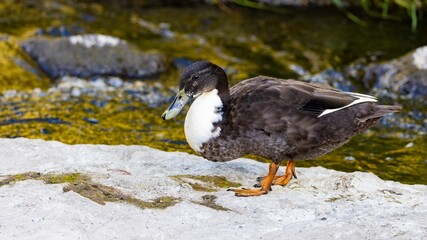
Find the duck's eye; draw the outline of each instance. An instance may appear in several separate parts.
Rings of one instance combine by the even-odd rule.
[[[194,80],[197,80],[199,77],[199,75],[195,75],[191,78]]]

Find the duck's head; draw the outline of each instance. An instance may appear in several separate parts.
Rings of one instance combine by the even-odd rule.
[[[228,93],[228,83],[226,75],[223,69],[216,65],[209,62],[203,61],[198,61],[185,68],[181,75],[179,85],[179,91],[171,104],[162,115],[162,120],[168,120],[178,115],[187,102],[194,98],[196,98],[204,93],[210,92],[216,89],[221,93]]]

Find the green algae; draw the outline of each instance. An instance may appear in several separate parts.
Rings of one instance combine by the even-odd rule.
[[[381,132],[369,132],[355,137],[346,144],[330,153],[316,159],[303,161],[297,161],[297,166],[296,171],[298,176],[298,167],[313,167],[320,166],[341,171],[348,172],[360,171],[365,172],[371,172],[385,180],[392,180],[410,184],[427,184],[427,140],[424,136],[420,136],[414,139],[404,139],[397,137],[381,137]],[[263,162],[271,162],[270,160],[261,158],[250,154],[248,157]],[[344,160],[348,156],[352,157],[356,160]],[[406,147],[408,143],[413,143],[413,147]],[[286,166],[286,161],[282,161],[281,165]]]
[[[337,149],[331,153],[312,161],[302,161],[297,163],[297,166],[307,167],[316,166],[322,166],[347,172],[357,171],[372,172],[381,178],[387,180],[392,180],[412,184],[416,183],[423,184],[427,184],[427,140],[424,135],[415,139],[385,138],[367,134],[363,134],[356,137],[347,144],[342,147]],[[352,161],[345,160],[345,156],[351,156],[356,159]],[[406,147],[411,141],[414,147]]]
[[[39,173],[31,172],[27,172],[29,173],[17,174],[12,176],[8,176],[1,180],[0,183],[0,187],[4,185],[10,184],[18,181],[22,181],[30,179],[36,179],[40,177],[40,175]]]
[[[76,181],[78,182],[73,182],[68,185],[64,187],[64,192],[73,191],[101,205],[105,205],[105,202],[122,202],[134,205],[141,208],[145,208],[164,209],[175,205],[179,203],[180,199],[166,196],[157,198],[150,201],[144,201],[136,198],[124,193],[118,189],[89,181]]]
[[[6,41],[0,41],[0,91],[13,89],[16,90],[28,90],[36,88],[46,89],[50,84],[50,80],[46,78],[43,73],[40,72],[37,67],[33,65],[31,59],[20,48],[17,43],[13,40],[8,40]]]
[[[27,172],[25,173],[18,174],[10,176],[9,176],[4,179],[0,181],[0,186],[6,185],[7,184],[11,184],[15,182],[23,181],[28,180],[40,180],[48,184],[72,183],[74,182],[81,181],[87,181],[91,179],[87,176],[79,173],[57,174],[43,174],[35,172]]]
[[[221,188],[228,188],[239,187],[242,185],[241,184],[227,180],[224,176],[199,175],[177,175],[172,177],[175,180],[181,183],[184,183],[190,185],[195,191],[208,192],[215,192],[219,190]]]
[[[45,175],[40,179],[42,180],[47,184],[53,184],[68,183],[72,183],[80,181],[88,181],[90,178],[88,176],[80,174],[81,173],[71,173],[69,174],[65,174],[55,175],[51,174]]]
[[[91,177],[85,174],[77,173],[51,174],[44,174],[32,172],[25,173],[8,176],[0,181],[0,187],[6,185],[21,181],[30,180],[40,180],[47,184],[60,184],[64,183],[68,184],[63,189],[64,192],[73,191],[101,205],[105,205],[105,202],[121,202],[131,204],[141,208],[164,209],[175,205],[180,202],[180,198],[165,196],[159,197],[150,201],[143,201],[121,191],[121,190],[92,181]]]

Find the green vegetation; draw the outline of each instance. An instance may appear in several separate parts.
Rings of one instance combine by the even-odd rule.
[[[48,184],[72,183],[76,182],[87,181],[91,179],[87,176],[79,173],[59,174],[46,174],[44,175],[40,173],[34,172],[25,172],[27,173],[18,174],[6,177],[6,178],[0,181],[0,186],[6,185],[7,184],[11,184],[15,182],[23,181],[32,179],[33,180],[40,180]]]
[[[417,29],[418,22],[422,20],[422,14],[425,10],[427,6],[427,0],[360,0],[360,4],[364,11],[369,15],[376,18],[380,18],[388,20],[394,20],[399,21],[403,20],[402,12],[406,12],[411,21],[411,28],[414,33]],[[358,18],[347,10],[343,10],[349,18],[356,22],[360,24],[365,25],[366,23]],[[341,0],[333,0],[334,4],[340,9],[343,9],[343,5]],[[395,13],[390,13],[393,8]]]
[[[421,20],[427,6],[427,0],[360,0],[360,6],[366,14],[375,18],[379,18],[389,20],[402,21],[406,18],[403,16],[410,17],[412,31],[416,31],[418,24]],[[260,1],[242,0],[233,0],[232,2],[238,5],[251,8],[279,13],[286,13],[282,8],[268,5]],[[367,22],[361,19],[344,7],[343,0],[332,0],[333,4],[345,14],[349,19],[362,26],[366,26]],[[221,4],[218,1],[217,4]]]

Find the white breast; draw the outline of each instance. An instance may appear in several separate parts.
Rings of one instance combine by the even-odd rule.
[[[210,92],[204,93],[195,99],[190,108],[186,116],[185,121],[184,129],[187,141],[193,150],[197,152],[201,152],[201,148],[202,144],[208,141],[212,138],[218,137],[220,133],[221,129],[219,127],[215,129],[213,124],[222,120],[222,112],[218,112],[217,109],[222,107],[222,102],[218,94],[218,90],[214,89],[214,90]]]

